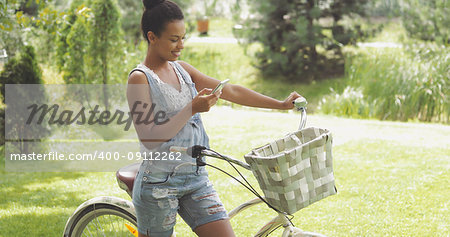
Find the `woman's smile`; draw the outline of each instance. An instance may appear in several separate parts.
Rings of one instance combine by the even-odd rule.
[[[175,57],[179,57],[181,55],[181,51],[172,51],[172,53]]]

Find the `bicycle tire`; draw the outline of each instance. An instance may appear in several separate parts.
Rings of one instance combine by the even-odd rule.
[[[133,227],[137,232],[137,225],[136,216],[135,216],[126,210],[119,207],[107,204],[95,204],[88,207],[79,214],[72,225],[69,232],[69,237],[94,236],[132,236],[134,235],[126,228],[125,223]]]

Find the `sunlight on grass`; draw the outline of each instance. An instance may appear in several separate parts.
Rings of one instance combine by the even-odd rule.
[[[331,116],[311,115],[307,126],[316,126],[328,128],[332,131],[334,139],[334,167],[338,194],[325,199],[297,212],[293,221],[296,226],[306,230],[315,231],[331,236],[410,236],[445,235],[448,231],[449,192],[448,185],[450,165],[450,145],[447,139],[450,135],[450,127],[437,124],[382,122],[371,120],[344,119]],[[93,197],[107,195],[117,196],[129,200],[128,195],[117,187],[114,172],[94,173],[6,173],[2,164],[0,187],[0,228],[5,236],[60,236],[68,218],[78,205]],[[202,115],[214,149],[240,159],[251,150],[296,129],[298,125],[299,113],[270,112],[265,110],[251,110],[233,109],[229,107],[214,107],[210,112]],[[253,198],[252,194],[226,176],[213,169],[209,169],[210,176],[227,209],[230,210],[241,203]],[[231,221],[238,236],[249,236],[274,216],[274,212],[262,204],[243,212]],[[195,236],[187,225],[178,217],[176,231],[179,236]],[[258,184],[249,171],[241,170],[246,178],[259,190]],[[232,169],[222,162],[215,160],[209,160],[212,164],[217,165],[232,173]]]
[[[368,42],[383,42],[396,43],[400,43],[404,41],[404,40],[408,38],[407,33],[400,20],[392,20],[384,26],[382,31],[374,37],[370,39],[368,39]]]
[[[56,69],[53,69],[47,66],[43,66],[42,69],[42,78],[44,82],[43,84],[63,84],[65,83],[62,76],[62,73],[58,73],[57,74]]]
[[[208,36],[213,37],[229,37],[233,38],[234,37],[232,31],[232,29],[234,25],[232,20],[224,18],[212,18],[210,19]]]

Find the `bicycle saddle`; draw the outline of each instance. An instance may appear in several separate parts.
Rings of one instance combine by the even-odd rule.
[[[127,192],[130,196],[131,197],[132,196],[133,184],[141,163],[134,163],[121,168],[116,172],[116,176],[119,187]]]

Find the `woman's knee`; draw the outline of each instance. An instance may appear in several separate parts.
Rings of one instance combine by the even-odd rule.
[[[199,237],[235,237],[235,235],[232,229],[229,219],[223,219],[221,220],[215,221],[198,226],[194,231]]]

